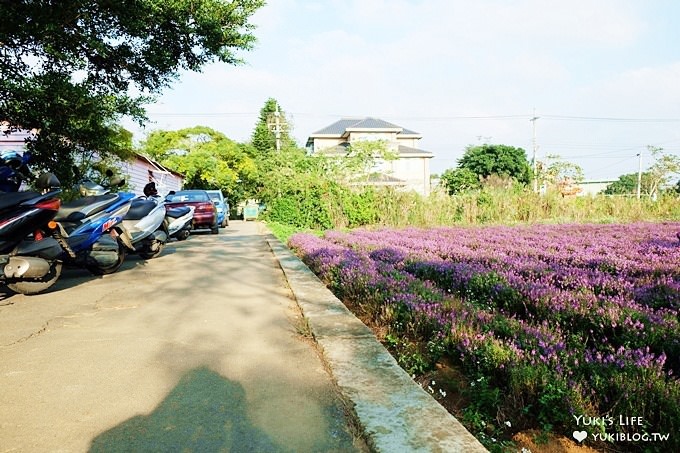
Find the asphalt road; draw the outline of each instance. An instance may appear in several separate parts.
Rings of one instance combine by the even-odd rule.
[[[170,243],[159,257],[146,261],[130,256],[116,274],[97,278],[82,270],[67,270],[49,292],[34,296],[14,295],[0,288],[0,298],[0,452],[163,451],[292,451],[296,452],[359,451],[360,442],[354,442],[334,386],[312,343],[300,334],[304,328],[281,271],[256,223],[233,222],[218,235],[196,234],[186,241]]]

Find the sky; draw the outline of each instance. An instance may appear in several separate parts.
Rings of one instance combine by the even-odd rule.
[[[418,148],[434,153],[430,168],[434,174],[455,167],[468,146],[489,143],[518,147],[541,160],[552,154],[582,167],[587,180],[617,179],[620,175],[648,168],[653,163],[647,146],[660,147],[667,153],[680,155],[680,2],[672,0],[271,0],[251,18],[258,41],[253,50],[238,53],[247,63],[239,66],[211,63],[200,73],[186,72],[147,109],[151,122],[143,129],[124,123],[140,141],[153,129],[173,130],[200,125],[208,126],[241,143],[249,140],[267,98],[275,98],[293,125],[292,136],[303,147],[309,135],[344,117],[375,117],[422,134]]]

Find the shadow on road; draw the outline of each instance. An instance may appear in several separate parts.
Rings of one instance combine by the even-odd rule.
[[[94,438],[89,452],[134,451],[157,451],[161,452],[174,451],[238,451],[281,452],[286,450],[279,446],[265,433],[250,422],[247,413],[247,404],[244,390],[240,384],[226,379],[208,368],[203,367],[192,370],[185,374],[178,384],[159,406],[149,415],[134,417]]]

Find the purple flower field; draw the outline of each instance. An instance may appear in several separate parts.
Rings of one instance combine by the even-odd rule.
[[[680,240],[680,222],[597,225],[546,225],[511,227],[357,230],[349,232],[328,231],[322,238],[304,234],[292,235],[288,244],[315,273],[343,300],[360,307],[378,322],[387,323],[391,333],[407,336],[428,345],[425,356],[434,362],[443,356],[453,359],[472,380],[482,377],[506,396],[503,413],[516,416],[513,426],[545,425],[568,431],[574,428],[573,416],[643,416],[648,431],[680,432]]]

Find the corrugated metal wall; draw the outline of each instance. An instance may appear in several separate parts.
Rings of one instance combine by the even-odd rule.
[[[0,133],[0,152],[7,150],[14,150],[23,152],[25,145],[24,139],[30,134],[22,132],[15,132],[8,135],[3,134],[5,133]]]
[[[172,190],[182,190],[183,178],[177,174],[171,172],[160,165],[143,156],[138,156],[132,161],[122,163],[121,171],[125,176],[130,186],[130,190],[138,195],[142,195],[144,186],[151,181],[155,181],[159,195],[163,196]],[[21,152],[25,151],[25,144],[24,140],[29,134],[25,132],[18,131],[7,135],[0,133],[0,152],[7,150],[15,150]]]
[[[121,169],[127,176],[127,180],[130,186],[130,190],[138,195],[142,195],[144,186],[151,181],[155,181],[159,195],[163,196],[172,190],[181,190],[183,181],[181,177],[173,173],[168,171],[162,167],[154,164],[141,157],[137,157],[133,161],[124,163],[124,167]]]

